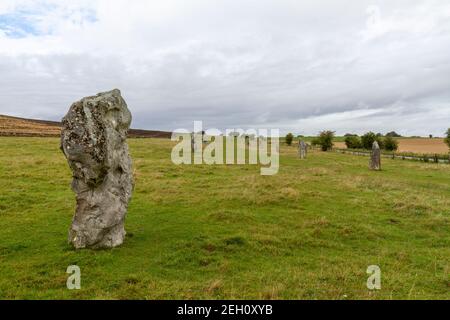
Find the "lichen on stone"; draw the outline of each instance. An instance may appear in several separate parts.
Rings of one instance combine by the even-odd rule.
[[[61,148],[73,173],[72,189],[76,193],[77,201],[77,207],[69,233],[69,242],[77,248],[107,248],[119,245],[123,242],[125,234],[124,221],[133,186],[131,162],[126,141],[126,137],[131,121],[131,114],[118,89],[108,92],[100,93],[94,96],[84,98],[72,104],[67,115],[62,119]]]

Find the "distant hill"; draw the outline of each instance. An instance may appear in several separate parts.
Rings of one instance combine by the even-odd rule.
[[[53,137],[60,136],[61,128],[61,122],[42,120],[30,119],[8,116],[4,115],[0,115],[0,136],[13,136],[36,137]],[[171,132],[148,130],[134,129],[130,129],[128,133],[128,137],[133,138],[171,138]]]

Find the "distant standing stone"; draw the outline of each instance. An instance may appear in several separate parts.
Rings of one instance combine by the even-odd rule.
[[[199,152],[201,153],[202,151],[202,143],[203,139],[200,134],[201,133],[191,133],[191,149],[192,153]]]
[[[379,145],[377,141],[376,140],[373,144],[372,148],[372,152],[370,160],[369,167],[372,170],[381,170],[381,151]]]
[[[119,90],[115,89],[109,92],[100,93],[95,96],[84,98],[72,104],[67,114],[62,121],[61,148],[73,173],[72,189],[76,194],[77,207],[69,233],[69,242],[76,248],[111,248],[122,244],[125,236],[124,221],[133,187],[132,166],[126,138],[132,117]]]
[[[299,155],[301,159],[306,159],[307,153],[307,145],[302,139],[299,143]]]

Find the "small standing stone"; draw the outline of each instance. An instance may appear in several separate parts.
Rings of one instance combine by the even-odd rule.
[[[299,142],[299,155],[301,159],[306,159],[307,153],[307,144],[302,140],[300,141]]]
[[[202,152],[203,142],[203,138],[200,139],[200,133],[191,133],[191,149],[192,153],[199,152],[201,153]]]
[[[76,210],[69,233],[69,242],[76,248],[90,248],[94,249],[115,247],[122,244],[125,236],[124,221],[133,187],[131,160],[126,141],[127,134],[131,121],[131,114],[119,90],[115,90],[84,98],[72,104],[67,114],[62,121],[61,148],[73,173],[72,189],[76,194]]]
[[[369,164],[369,168],[372,170],[381,170],[381,151],[379,145],[377,141],[373,142],[372,151]]]

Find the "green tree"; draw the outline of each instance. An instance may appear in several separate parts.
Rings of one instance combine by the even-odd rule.
[[[288,133],[286,136],[285,140],[287,145],[290,145],[288,146],[292,145],[292,142],[294,137],[292,133]]]
[[[385,142],[383,138],[380,134],[376,134],[372,132],[369,132],[361,136],[361,142],[362,148],[370,150],[371,149],[372,149],[373,144],[376,140],[378,143],[380,148],[383,149],[385,148]]]
[[[364,134],[361,138],[362,147],[365,149],[372,149],[373,142],[377,140],[375,133],[371,132],[367,132],[369,133]]]
[[[388,133],[387,132],[386,136],[395,137],[400,137],[402,136],[394,131],[392,131]]]
[[[376,141],[377,141],[380,148],[381,149],[385,149],[386,145],[385,147],[385,139],[383,137],[377,136],[375,140]]]
[[[445,143],[449,146],[450,149],[450,128],[449,128],[446,133]]]
[[[317,145],[318,143],[321,147],[322,151],[326,151],[330,150],[333,146],[333,141],[335,134],[335,132],[333,131],[322,131],[317,139]]]
[[[362,148],[362,146],[361,139],[357,136],[353,135],[351,136],[347,136],[345,139],[345,143],[347,147],[347,148],[352,149],[357,149]]]
[[[384,145],[384,149],[388,151],[397,151],[398,149],[398,141],[392,137],[388,136],[384,139],[383,143]]]

